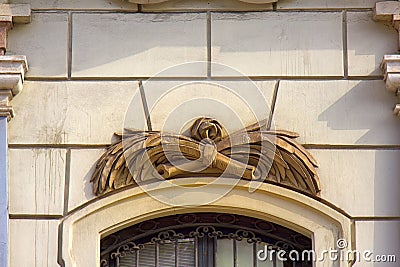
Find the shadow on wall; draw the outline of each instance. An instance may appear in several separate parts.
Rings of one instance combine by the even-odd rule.
[[[399,240],[400,232],[400,220],[395,221],[374,222],[373,233],[369,233],[373,236],[373,248],[372,248],[374,255],[378,255],[384,259],[388,259],[388,256],[395,255],[395,262],[391,260],[387,262],[375,262],[368,266],[381,267],[398,267],[400,259],[400,238]]]
[[[366,130],[366,133],[356,141],[356,144],[400,144],[400,136],[398,132],[400,125],[400,120],[392,114],[393,107],[399,100],[390,93],[386,91],[384,87],[384,82],[380,81],[373,82],[369,81],[361,81],[354,87],[318,116],[318,121],[326,121],[329,128],[336,130]]]
[[[90,169],[83,178],[84,190],[85,197],[87,201],[88,201],[96,197],[93,193],[93,189],[92,184],[90,181],[93,174],[96,169],[97,160],[92,166]]]
[[[390,215],[395,216],[400,216],[400,166],[399,162],[400,158],[400,150],[377,150],[375,153],[375,164],[374,189],[374,199],[374,212],[376,216],[386,216]],[[400,252],[400,242],[399,235],[397,235],[396,242],[397,242],[396,251]],[[377,238],[377,242],[379,242],[380,238]],[[383,235],[383,237],[387,237],[388,235]]]
[[[348,53],[349,75],[354,76],[382,75],[382,71],[379,67],[385,54],[397,54],[398,50],[397,36],[397,32],[390,22],[379,22],[373,21],[373,12],[347,12],[347,37]]]

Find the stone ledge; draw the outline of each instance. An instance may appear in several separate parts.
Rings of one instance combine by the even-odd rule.
[[[394,93],[398,96],[400,96],[400,55],[395,54],[397,55],[385,55],[383,61],[381,65],[381,67],[384,73],[384,80],[386,84],[386,89]],[[394,111],[394,114],[399,117],[400,117],[400,104],[396,104]]]
[[[0,55],[4,55],[6,53],[7,41],[7,36],[8,32],[12,27],[14,23],[29,23],[31,20],[31,12],[30,5],[24,4],[0,4]]]
[[[13,106],[6,105],[8,106],[2,106],[2,102],[0,100],[0,117],[7,117],[8,122],[13,116],[14,118],[14,111],[12,107]],[[0,97],[1,99],[1,95]]]
[[[253,11],[260,11],[273,10],[273,6],[272,3],[262,4],[254,4],[242,2],[238,0],[220,0],[216,1],[202,0],[170,0],[165,2],[157,4],[148,4],[142,5],[142,12],[191,12],[214,11],[227,11],[231,12],[238,11],[244,11],[248,12]]]
[[[24,78],[26,73],[28,69],[27,61],[25,56],[0,56],[0,117],[7,117],[9,121],[14,115],[13,107],[9,105],[9,103],[13,97],[19,93],[22,89]]]
[[[31,19],[31,9],[29,4],[0,4],[0,15],[3,16],[7,16],[12,17],[12,22],[15,23],[30,23]]]
[[[400,54],[395,54],[393,55],[385,55],[383,60],[381,64],[381,67],[384,73],[384,80],[386,84],[386,89],[394,93],[398,96],[400,95]],[[376,3],[374,10],[374,20],[379,21],[391,21],[394,28],[399,32],[398,39],[398,47],[400,51],[400,1],[386,1]],[[394,110],[394,114],[400,118],[400,104],[397,104]]]
[[[0,90],[11,90],[13,95],[14,96],[18,94],[22,89],[22,84],[24,80],[25,74],[28,70],[28,66],[26,56],[22,56],[16,55],[18,56],[0,56]]]
[[[400,2],[398,1],[385,1],[383,2],[379,2],[375,4],[374,11],[374,20],[381,21],[391,21],[393,20],[393,16],[396,15],[400,14]]]
[[[394,114],[400,118],[400,104],[397,104],[394,109]]]
[[[381,67],[384,73],[384,80],[386,83],[386,88],[390,91],[394,93],[397,93],[400,88],[400,55],[394,54],[396,55],[385,55],[383,61],[381,65]]]
[[[128,0],[128,2],[138,4],[156,4],[168,1],[169,0]],[[279,0],[239,0],[239,1],[252,4],[265,4],[277,2]]]
[[[399,32],[398,41],[398,47],[400,51],[400,33],[399,29],[400,19],[400,2],[398,1],[386,1],[384,2],[379,2],[375,4],[374,11],[374,20],[379,21],[391,21],[394,28]]]

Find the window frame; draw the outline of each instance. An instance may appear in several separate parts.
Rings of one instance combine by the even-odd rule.
[[[192,213],[188,214],[182,214],[158,218],[140,223],[121,230],[111,235],[104,237],[101,242],[101,267],[119,267],[119,259],[134,254],[136,255],[136,266],[139,266],[140,251],[147,246],[154,246],[154,255],[150,255],[153,259],[155,267],[161,267],[159,258],[160,244],[167,241],[175,243],[175,267],[179,267],[177,245],[178,240],[190,238],[194,238],[194,254],[196,259],[196,263],[195,267],[217,267],[218,244],[218,240],[223,239],[227,239],[232,240],[232,254],[234,266],[238,266],[238,253],[241,242],[247,242],[253,245],[253,255],[249,257],[252,266],[257,267],[258,263],[256,254],[257,250],[257,244],[266,244],[270,248],[276,250],[284,250],[288,252],[295,250],[300,253],[304,250],[308,250],[312,249],[312,239],[283,226],[266,221],[246,216],[220,213]],[[291,262],[283,266],[313,266],[309,263]],[[274,264],[276,265],[278,259],[274,258]]]

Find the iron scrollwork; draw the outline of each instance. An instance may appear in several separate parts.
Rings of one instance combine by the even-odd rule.
[[[295,250],[300,252],[306,249],[312,249],[311,239],[299,233],[279,225],[270,222],[239,215],[215,213],[195,213],[191,214],[184,214],[158,218],[135,225],[102,239],[101,266],[105,267],[109,265],[109,261],[113,261],[117,258],[123,258],[130,253],[132,254],[136,253],[148,245],[153,245],[166,243],[170,242],[175,243],[181,240],[190,239],[197,240],[206,238],[235,240],[236,242],[245,241],[251,244],[259,244],[263,242],[270,248],[277,250],[283,250],[288,251]],[[158,228],[151,227],[149,231],[144,225],[157,226]],[[116,244],[115,240],[120,240]]]

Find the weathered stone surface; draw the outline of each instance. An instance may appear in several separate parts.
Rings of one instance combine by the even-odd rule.
[[[385,90],[385,84],[382,80],[375,81],[282,81],[279,88],[274,117],[276,128],[294,131],[300,133],[299,142],[313,144],[390,144],[397,145],[400,141],[400,137],[398,133],[398,120],[391,112],[398,99]]]
[[[96,196],[92,192],[92,184],[90,180],[95,168],[96,163],[105,150],[103,149],[71,149],[71,169],[70,176],[69,193],[68,210],[70,211],[75,208],[83,204]]]
[[[52,13],[36,13],[32,15],[32,22],[29,24],[21,24],[15,25],[13,29],[9,33],[7,53],[24,55],[28,58],[30,70],[27,74],[28,77],[67,77],[67,56],[68,18],[68,14]]]
[[[16,4],[19,3],[29,3],[33,9],[48,10],[61,10],[65,9],[78,10],[122,10],[137,11],[137,5],[130,3],[125,2],[127,1],[115,0],[92,0],[88,1],[74,0],[12,0],[12,2]]]
[[[10,267],[34,266],[51,267],[59,266],[57,263],[57,248],[58,224],[58,220],[18,220],[12,219],[10,222]]]
[[[152,76],[168,67],[190,61],[206,61],[206,13],[187,13],[185,14],[77,14],[73,16],[74,27],[73,58],[72,73],[73,77],[143,77]],[[206,63],[196,69],[185,69],[180,73],[173,76],[206,76]]]
[[[129,103],[133,101],[133,111],[135,115],[135,123],[144,124],[144,118],[142,105],[138,91],[138,83],[134,82],[25,82],[23,93],[13,99],[13,105],[17,116],[9,123],[9,143],[40,144],[110,144],[113,132],[122,131],[125,113]]]
[[[174,81],[165,82],[165,81],[145,83],[143,85],[149,110],[153,130],[161,130],[165,132],[181,133],[186,131],[191,125],[196,118],[204,116],[215,118],[231,133],[244,128],[258,121],[268,118],[270,109],[275,81],[257,82],[256,83],[240,81],[232,82],[214,81],[210,83],[206,82]]]
[[[400,220],[395,220],[391,221],[356,221],[356,249],[362,253],[368,251],[372,252],[372,255],[367,252],[367,256],[370,255],[375,262],[373,261],[369,261],[364,260],[362,255],[360,261],[355,263],[355,267],[397,267],[400,256],[400,242],[398,236],[400,236]],[[396,262],[383,262],[378,262],[375,256],[385,256],[387,260],[389,255],[394,255],[396,258]]]
[[[274,9],[271,3],[267,4],[253,4],[242,2],[238,0],[220,0],[216,1],[198,0],[172,0],[156,4],[142,4],[142,11],[147,12],[157,12],[180,11],[206,11],[210,10],[215,11],[251,11],[270,10]]]
[[[42,214],[61,215],[63,212],[64,196],[65,174],[66,152],[62,149],[9,149],[9,203],[10,214]]]
[[[332,9],[355,8],[366,8],[370,9],[373,8],[376,2],[383,1],[381,0],[350,0],[352,1],[344,0],[337,0],[333,1],[329,0],[308,0],[304,1],[300,0],[279,0],[277,4],[277,9],[308,9],[319,10]]]
[[[318,161],[320,165],[318,171],[320,178],[322,190],[321,197],[343,210],[352,216],[364,216],[368,217],[377,216],[400,216],[400,211],[398,205],[400,198],[398,191],[400,187],[400,182],[398,178],[400,174],[400,165],[397,163],[400,156],[400,150],[375,150],[371,149],[359,150],[353,149],[349,150],[327,149],[312,149],[309,150]]]
[[[348,50],[349,72],[350,76],[382,75],[382,71],[380,67],[384,54],[397,53],[397,31],[392,27],[390,22],[374,22],[372,16],[372,12],[350,12],[347,14],[348,28]]]
[[[256,76],[343,76],[342,35],[342,20],[341,13],[313,13],[309,12],[299,13],[288,13],[222,13],[212,14],[212,62],[224,64],[237,69],[247,75]],[[226,76],[225,72],[215,68],[211,74]]]

